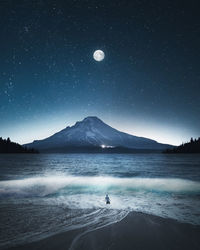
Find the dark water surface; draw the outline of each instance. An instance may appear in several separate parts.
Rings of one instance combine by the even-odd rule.
[[[0,248],[40,239],[56,233],[83,227],[87,227],[91,230],[122,219],[130,211],[139,211],[194,224],[200,225],[200,155],[130,154],[60,154],[16,155],[0,155]],[[105,205],[104,197],[107,192],[111,199],[111,205]]]

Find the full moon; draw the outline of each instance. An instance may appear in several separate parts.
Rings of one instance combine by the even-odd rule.
[[[96,50],[93,54],[93,56],[94,60],[98,61],[102,61],[104,59],[105,55],[103,51],[101,50]]]

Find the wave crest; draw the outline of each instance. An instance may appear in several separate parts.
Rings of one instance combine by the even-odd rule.
[[[151,192],[159,192],[182,193],[200,193],[200,182],[183,179],[169,178],[136,178],[138,177],[130,178],[120,178],[104,176],[91,177],[81,176],[47,176],[43,177],[39,177],[29,178],[18,180],[14,180],[0,181],[0,196],[12,195],[33,196],[43,196],[62,193],[62,194],[99,193],[114,193],[123,192],[121,193],[142,191]]]

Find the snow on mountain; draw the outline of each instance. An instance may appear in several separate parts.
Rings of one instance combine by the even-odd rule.
[[[70,146],[77,147],[89,146],[99,147],[103,146],[104,147],[124,147],[138,149],[166,149],[169,145],[159,143],[153,140],[141,137],[134,136],[117,130],[106,124],[101,120],[97,117],[90,116],[86,118],[79,122],[78,122],[73,126],[69,127],[69,126],[53,135],[43,140],[37,140],[32,143],[24,145],[26,146],[35,148],[41,150],[46,149],[68,147],[72,147]]]

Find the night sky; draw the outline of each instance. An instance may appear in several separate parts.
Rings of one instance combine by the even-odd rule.
[[[132,134],[151,138],[164,143],[178,144],[200,135],[200,24],[199,1],[160,1],[155,0],[105,1],[67,0],[43,1],[1,0],[0,6],[0,137],[9,137],[14,141],[21,143],[31,142],[35,139],[44,138],[87,116],[95,115],[110,125],[118,129]],[[105,58],[102,62],[98,62],[93,59],[93,53],[97,49],[104,50]]]

